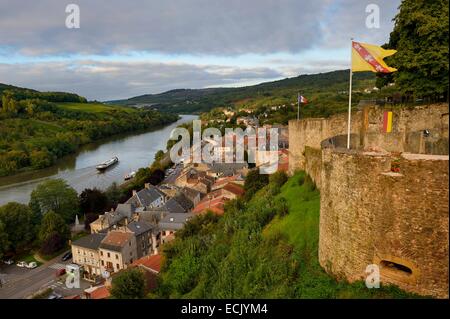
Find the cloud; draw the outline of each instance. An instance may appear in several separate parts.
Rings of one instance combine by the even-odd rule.
[[[91,99],[103,100],[124,98],[149,93],[161,92],[175,88],[203,88],[209,86],[216,86],[227,85],[250,81],[279,78],[284,75],[275,69],[258,67],[252,68],[244,68],[225,66],[209,65],[201,66],[177,63],[115,62],[102,62],[85,60],[74,62],[27,63],[23,64],[0,64],[0,74],[8,74],[8,83],[44,91],[65,91],[77,93]]]
[[[250,53],[268,53],[276,51],[298,52],[309,48],[321,38],[317,26],[322,18],[326,1],[270,0],[245,1],[237,0],[186,0],[164,1],[79,0],[75,2],[80,6],[81,29],[66,29],[65,24],[65,6],[70,2],[58,0],[27,1],[21,0],[3,0],[0,5],[0,36],[3,45],[29,55],[80,53],[105,54],[113,52],[146,51],[171,53],[212,54],[224,55]]]
[[[55,90],[75,92],[92,99],[115,99],[179,88],[198,88],[218,86],[234,86],[260,82],[307,73],[325,72],[348,67],[350,37],[358,41],[381,44],[387,41],[400,0],[226,0],[176,0],[164,1],[126,0],[43,0],[37,1],[15,0],[1,0],[0,8],[0,82],[43,90]],[[66,29],[65,5],[76,2],[81,8],[81,29]],[[368,4],[379,4],[381,14],[380,29],[368,29],[365,24],[367,14],[365,10]]]

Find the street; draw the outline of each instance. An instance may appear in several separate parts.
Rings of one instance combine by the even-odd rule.
[[[54,291],[64,296],[68,296],[81,293],[83,289],[87,288],[91,285],[81,280],[81,287],[77,289],[70,289],[66,287],[63,280],[56,277],[56,271],[63,268],[72,261],[61,262],[62,254],[32,270],[18,267],[15,264],[11,265],[6,265],[2,264],[0,267],[0,277],[2,280],[3,284],[0,290],[0,299],[21,299],[26,298],[40,290],[49,287],[54,289]]]

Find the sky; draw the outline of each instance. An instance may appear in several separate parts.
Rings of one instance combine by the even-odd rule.
[[[91,100],[113,100],[183,88],[228,87],[249,85],[283,78],[349,68],[350,39],[381,45],[388,41],[401,0],[164,0],[42,0],[38,1],[20,0],[0,0],[0,82],[45,91],[63,91],[77,93]],[[80,10],[80,28],[66,28],[66,6],[70,4],[77,4]],[[368,28],[366,6],[378,5],[380,21],[378,28]]]

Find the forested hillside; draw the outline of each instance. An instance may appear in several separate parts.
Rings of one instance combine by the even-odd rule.
[[[397,298],[414,297],[394,287],[388,286],[377,289],[367,289],[363,281],[352,284],[332,278],[320,266],[318,260],[320,194],[309,177],[300,171],[286,182],[287,177],[281,173],[272,174],[267,185],[267,175],[250,174],[246,180],[247,200],[231,201],[226,208],[224,216],[218,217],[211,213],[196,218],[188,222],[183,230],[177,231],[175,240],[164,247],[165,263],[162,270],[159,290],[150,297],[167,298]],[[266,185],[253,196],[250,196],[265,183]]]
[[[0,176],[10,175],[26,169],[37,169],[51,166],[59,158],[75,151],[82,145],[92,141],[120,133],[154,127],[175,121],[178,116],[147,110],[137,110],[133,108],[107,105],[99,103],[88,103],[85,98],[72,93],[56,92],[41,92],[4,85],[0,84],[1,101],[0,108]]]
[[[323,113],[327,109],[345,108],[345,103],[348,98],[349,70],[341,70],[332,72],[300,76],[262,84],[237,88],[214,88],[193,90],[189,89],[178,89],[159,94],[149,94],[128,99],[108,102],[113,104],[132,105],[149,105],[153,108],[166,112],[185,113],[199,113],[211,110],[216,107],[232,107],[236,108],[247,107],[254,108],[262,105],[271,106],[293,103],[297,103],[297,93],[299,92],[309,98],[314,105],[322,109],[318,111]],[[363,72],[354,74],[355,104],[363,96],[362,92],[357,92],[367,88],[373,88],[375,84],[375,74]]]

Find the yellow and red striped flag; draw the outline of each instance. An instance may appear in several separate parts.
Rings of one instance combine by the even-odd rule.
[[[352,72],[368,71],[386,73],[390,73],[398,70],[388,66],[383,60],[384,58],[392,55],[396,53],[396,50],[387,50],[375,45],[363,43],[352,41]]]

